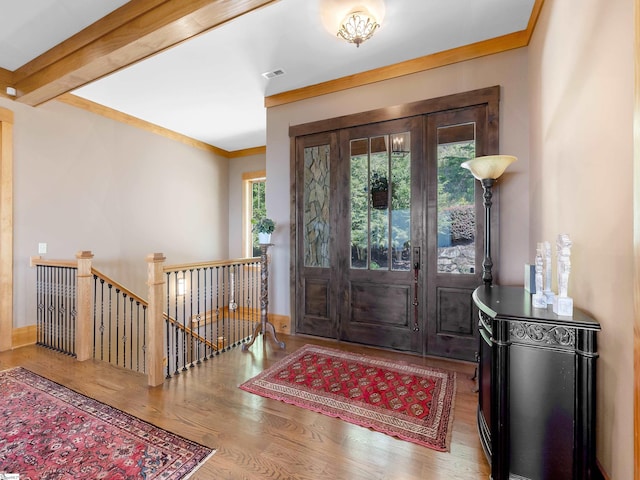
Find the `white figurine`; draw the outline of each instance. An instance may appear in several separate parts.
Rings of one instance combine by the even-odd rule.
[[[545,260],[544,264],[545,282],[544,292],[546,299],[548,305],[553,305],[554,293],[552,290],[552,266],[551,247],[550,242],[544,240],[543,244],[544,260]]]
[[[572,242],[567,234],[560,234],[557,239],[557,268],[558,296],[554,299],[553,310],[557,315],[571,316],[573,312],[573,302],[572,298],[568,297],[568,286],[569,276],[571,269],[571,262],[570,258]]]
[[[536,293],[532,297],[532,303],[534,308],[547,308],[547,302],[546,297],[543,292],[543,244],[538,242],[535,260],[535,275]]]

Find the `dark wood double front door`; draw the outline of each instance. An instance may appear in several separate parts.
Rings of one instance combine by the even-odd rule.
[[[294,294],[296,332],[410,352],[471,360],[477,350],[477,331],[470,292],[481,282],[483,223],[481,189],[470,173],[459,166],[464,160],[493,152],[489,113],[493,111],[487,101],[393,119],[385,119],[364,125],[348,125],[319,133],[295,135],[295,158],[291,169],[295,179]]]

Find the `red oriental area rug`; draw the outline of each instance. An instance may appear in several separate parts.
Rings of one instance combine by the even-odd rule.
[[[20,367],[19,367],[0,372],[0,472],[18,474],[20,480],[61,479],[123,479],[185,479],[216,451],[166,431],[119,410],[73,391]]]
[[[456,386],[455,372],[377,358],[311,345],[306,345],[240,386],[243,390],[328,415],[440,451],[448,451],[453,416],[452,411]]]

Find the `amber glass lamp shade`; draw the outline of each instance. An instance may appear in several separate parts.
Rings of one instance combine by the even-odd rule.
[[[461,167],[470,170],[474,177],[480,181],[482,185],[484,193],[485,221],[484,224],[485,229],[484,248],[483,271],[482,279],[485,285],[491,286],[493,281],[492,269],[493,263],[491,256],[491,220],[490,220],[492,201],[492,188],[496,179],[500,177],[508,166],[516,160],[516,156],[502,155],[492,155],[488,156],[477,157],[462,163]]]
[[[517,160],[516,156],[504,155],[492,155],[488,156],[477,157],[461,164],[461,167],[470,170],[474,177],[479,180],[490,179],[495,179],[499,178],[510,164]]]

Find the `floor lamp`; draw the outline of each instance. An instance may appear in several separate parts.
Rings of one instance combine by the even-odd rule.
[[[461,167],[470,170],[474,177],[481,182],[484,192],[485,226],[483,273],[482,278],[485,285],[491,285],[493,280],[492,273],[492,269],[493,263],[491,257],[491,225],[490,218],[492,202],[492,188],[495,182],[504,172],[507,167],[513,162],[517,160],[517,157],[506,155],[492,155],[488,156],[477,157],[462,163]]]

